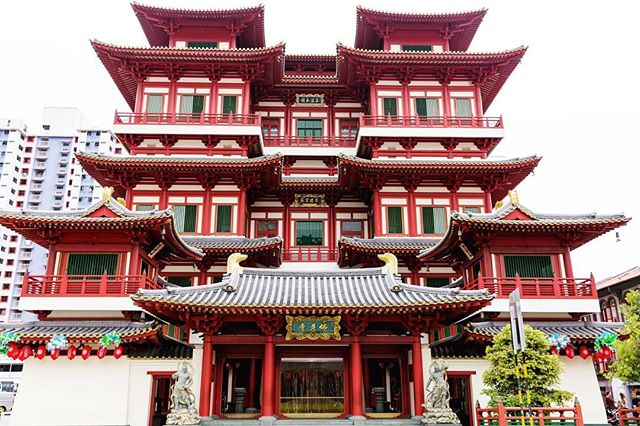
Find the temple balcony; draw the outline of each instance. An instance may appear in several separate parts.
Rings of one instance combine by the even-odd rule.
[[[160,289],[165,287],[143,275],[25,275],[23,282],[20,304],[20,309],[28,311],[136,311],[141,309],[134,306],[129,296],[136,293],[140,289]]]
[[[428,116],[407,116],[395,115],[378,116],[366,115],[360,117],[358,138],[369,137],[391,137],[466,138],[492,138],[501,139],[504,135],[503,121],[501,117],[484,117]]]
[[[339,153],[345,153],[355,155],[356,137],[328,136],[297,136],[291,135],[289,136],[263,136],[264,140],[264,150],[265,154],[272,154],[281,152],[282,148],[287,148],[286,155],[336,155]],[[332,149],[336,152],[331,153]]]
[[[319,247],[293,247],[282,251],[282,258],[284,262],[336,262],[338,255],[338,250],[334,249]]]

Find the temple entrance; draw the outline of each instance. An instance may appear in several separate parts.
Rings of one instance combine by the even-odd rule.
[[[345,412],[344,363],[343,358],[282,358],[280,364],[280,411],[284,416],[298,418],[332,418],[342,416]]]
[[[224,368],[222,379],[222,401],[221,412],[228,417],[235,418],[248,418],[258,415],[260,411],[260,391],[262,372],[262,360],[255,358],[225,358],[222,364]]]
[[[403,400],[401,366],[400,358],[369,358],[364,360],[363,367],[364,371],[363,374],[365,382],[365,412],[369,417],[390,418],[402,415],[403,411]]]
[[[457,414],[462,426],[471,426],[473,417],[472,412],[471,390],[470,385],[470,378],[469,374],[457,374],[454,372],[449,372],[448,379],[450,394],[450,406],[456,415]]]
[[[172,384],[171,372],[152,374],[151,403],[149,421],[149,426],[161,426],[165,424],[167,415],[169,411],[170,388]]]

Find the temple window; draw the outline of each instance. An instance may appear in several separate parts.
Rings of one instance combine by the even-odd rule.
[[[464,207],[463,210],[465,213],[469,213],[476,214],[481,213],[481,211],[480,207]]]
[[[212,41],[187,41],[187,48],[205,48],[214,49],[218,47],[218,42]]]
[[[470,117],[473,115],[472,113],[471,98],[454,98],[455,116],[460,117]]]
[[[229,95],[224,95],[222,101],[222,113],[225,114],[236,114],[237,112],[237,96]]]
[[[136,207],[136,211],[149,211],[153,210],[154,206],[150,204],[138,204]]]
[[[446,229],[446,211],[444,207],[422,207],[422,216],[423,234],[444,234]]]
[[[358,122],[354,120],[340,120],[340,137],[356,137],[358,132]]]
[[[426,285],[429,287],[443,287],[447,285],[449,285],[450,281],[449,278],[445,277],[427,277],[426,280]]]
[[[118,259],[118,253],[70,253],[67,257],[66,274],[71,275],[114,275],[117,273]]]
[[[163,107],[164,95],[152,94],[147,95],[147,100],[146,113],[162,113]]]
[[[322,137],[322,120],[318,119],[297,119],[297,136],[308,137]]]
[[[262,124],[263,136],[266,137],[278,137],[279,135],[279,121],[277,120],[263,120]]]
[[[190,287],[192,284],[192,277],[190,276],[169,276],[164,278],[169,283],[183,287]]]
[[[363,221],[341,221],[341,236],[364,238],[363,229]]]
[[[403,234],[402,213],[402,208],[397,206],[388,206],[387,210],[388,234]]]
[[[503,257],[505,274],[508,277],[513,277],[517,275],[521,277],[541,278],[546,277],[550,278],[554,276],[551,256],[537,255],[506,255]]]
[[[430,52],[434,49],[432,45],[402,45],[402,49],[403,51],[412,52]]]
[[[295,225],[296,243],[297,246],[323,246],[323,221],[296,221]]]
[[[397,115],[397,99],[395,98],[383,98],[383,115],[388,116],[386,115],[390,115],[394,116]]]
[[[181,102],[181,114],[199,114],[203,112],[204,104],[204,95],[182,95]]]
[[[256,237],[273,237],[277,236],[278,227],[277,225],[277,221],[273,220],[259,220],[256,224]]]
[[[196,227],[197,205],[173,205],[174,216],[174,221],[176,228],[177,232],[196,232]]]
[[[231,233],[231,225],[232,205],[218,205],[216,208],[216,233]]]
[[[439,102],[438,98],[416,98],[416,112],[418,116],[435,117],[440,115],[439,106]]]

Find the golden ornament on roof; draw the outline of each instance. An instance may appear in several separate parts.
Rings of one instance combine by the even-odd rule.
[[[381,260],[385,262],[385,264],[382,268],[382,273],[385,274],[390,272],[391,274],[396,275],[398,274],[398,259],[394,254],[390,253],[386,253],[382,254],[379,254],[378,257]]]
[[[509,198],[512,205],[519,205],[519,198],[518,193],[514,190],[510,190],[508,193]]]
[[[112,187],[104,187],[103,190],[101,199],[103,200],[101,201],[107,201],[112,198],[112,196],[114,192],[114,188]]]
[[[247,254],[237,253],[233,253],[228,257],[227,264],[227,273],[230,274],[237,272],[240,276],[243,272],[243,269],[240,265],[240,263],[248,258]]]

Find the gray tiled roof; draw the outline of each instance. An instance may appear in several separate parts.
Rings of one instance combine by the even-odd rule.
[[[579,214],[551,214],[534,212],[521,204],[508,203],[500,209],[487,213],[456,212],[455,217],[462,220],[467,219],[483,220],[503,219],[515,210],[519,210],[529,216],[534,220],[556,222],[556,221],[567,222],[582,222],[601,221],[625,219],[625,215],[621,213],[617,214],[598,215],[595,212]]]
[[[531,321],[533,322],[525,321],[525,323],[536,329],[541,331],[548,335],[557,334],[564,334],[570,338],[578,340],[582,339],[591,340],[599,337],[602,333],[607,332],[618,334],[623,325],[620,323],[583,321]],[[469,324],[468,329],[470,333],[491,336],[498,334],[503,327],[508,324],[505,322],[499,322],[489,321]]]
[[[148,333],[158,329],[159,325],[154,322],[108,321],[100,321],[69,320],[65,321],[39,321],[11,324],[0,324],[0,331],[7,332],[15,332],[22,340],[39,340],[46,341],[55,334],[63,334],[70,340],[95,340],[100,339],[106,333],[114,332],[120,335],[123,339],[130,338],[134,338],[138,335]]]
[[[389,250],[421,251],[436,246],[442,239],[438,237],[377,237],[368,239],[353,237],[341,237],[339,241],[339,245],[346,245],[372,251]]]
[[[423,287],[403,284],[400,278],[387,273],[382,273],[382,268],[372,268],[343,270],[332,272],[300,272],[252,268],[244,268],[244,273],[226,275],[220,283],[186,288],[168,288],[161,290],[140,290],[131,298],[140,302],[155,302],[164,304],[203,307],[213,310],[229,311],[235,308],[255,308],[259,309],[288,308],[295,310],[313,310],[317,312],[335,311],[340,309],[369,310],[377,311],[400,310],[412,311],[468,302],[489,302],[493,297],[486,290],[464,291],[457,289],[444,289]]]
[[[184,242],[191,247],[201,250],[205,252],[209,250],[254,250],[281,244],[283,240],[279,237],[268,237],[258,238],[234,237],[202,236],[181,236]]]

